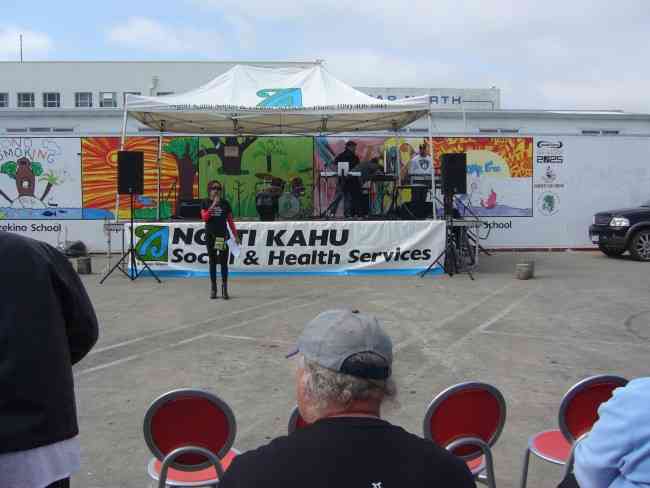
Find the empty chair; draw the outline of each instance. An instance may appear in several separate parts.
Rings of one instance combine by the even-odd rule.
[[[548,430],[537,433],[530,437],[524,456],[520,487],[524,488],[527,483],[528,468],[531,453],[543,460],[560,465],[567,465],[566,472],[570,471],[572,467],[572,447],[575,441],[589,432],[598,418],[598,409],[601,404],[611,398],[613,390],[626,385],[628,381],[621,377],[609,375],[599,375],[587,378],[579,382],[569,389],[562,399],[558,414],[559,429]]]
[[[423,424],[423,433],[424,437],[435,442],[464,459],[475,478],[484,481],[478,476],[485,472],[485,481],[491,488],[495,487],[494,469],[491,448],[500,436],[506,419],[506,405],[503,396],[498,389],[491,385],[479,382],[466,382],[449,387],[434,398],[427,409]]]
[[[217,486],[219,480],[238,452],[232,448],[236,433],[236,424],[234,414],[226,403],[213,394],[201,390],[191,389],[180,389],[166,393],[154,401],[147,411],[143,425],[145,441],[155,457],[148,463],[148,472],[151,477],[159,482],[159,487],[174,486]]]

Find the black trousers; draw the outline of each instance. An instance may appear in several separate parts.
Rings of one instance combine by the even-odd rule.
[[[223,282],[227,282],[228,274],[229,247],[225,243],[224,249],[220,251],[215,249],[215,238],[218,237],[207,232],[207,250],[209,262],[209,270],[211,283],[216,284],[217,279],[216,276],[216,267],[218,262],[220,265],[221,276]]]
[[[47,488],[69,488],[70,486],[70,479],[68,478],[66,479],[60,480],[49,485]]]

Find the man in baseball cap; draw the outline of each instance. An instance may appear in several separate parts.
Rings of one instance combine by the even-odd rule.
[[[322,313],[308,323],[297,341],[297,347],[287,357],[297,357],[296,394],[301,417],[308,425],[255,450],[244,453],[234,460],[220,484],[220,488],[272,486],[311,488],[339,487],[387,488],[394,487],[429,487],[464,488],[475,487],[474,480],[465,463],[442,448],[380,418],[382,403],[396,396],[396,387],[392,377],[392,342],[375,317],[355,310],[331,310]]]

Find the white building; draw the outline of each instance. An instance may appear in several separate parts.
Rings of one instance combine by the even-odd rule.
[[[111,134],[119,132],[125,95],[130,93],[154,96],[189,91],[220,75],[237,64],[249,64],[272,67],[309,67],[322,61],[300,62],[175,62],[0,62],[0,134],[16,135],[77,134]],[[429,95],[433,106],[456,111],[462,109],[497,109],[501,106],[499,89],[387,88],[359,87],[361,91],[380,98],[395,99],[410,96]],[[130,132],[146,132],[150,130],[131,120],[128,127]]]
[[[473,207],[484,207],[486,228],[491,231],[486,245],[493,247],[591,247],[587,230],[595,211],[636,205],[650,199],[650,114],[628,113],[614,110],[592,111],[516,110],[502,109],[499,89],[421,88],[379,88],[370,86],[358,88],[370,95],[388,100],[428,94],[433,107],[431,127],[434,135],[449,139],[449,144],[489,144],[506,147],[503,151],[525,152],[528,170],[512,175],[504,158],[490,149],[472,148],[472,165],[468,164],[468,181],[473,182],[467,196]],[[114,136],[120,134],[125,94],[159,95],[184,92],[202,85],[239,63],[222,62],[0,62],[0,147],[3,157],[13,165],[20,151],[50,144],[47,139],[58,138],[55,147],[71,157],[59,158],[70,168],[57,192],[57,204],[70,210],[66,217],[59,220],[49,208],[44,211],[53,214],[45,220],[34,220],[29,208],[17,208],[16,192],[20,191],[11,164],[0,172],[0,231],[36,225],[28,234],[55,243],[64,229],[87,240],[93,250],[103,249],[102,222],[86,215],[85,208],[95,208],[82,202],[80,141],[83,136]],[[425,137],[430,129],[426,117],[405,130],[405,136]],[[38,180],[40,205],[46,196],[53,198],[48,181],[57,175],[44,175]],[[155,132],[130,119],[127,132],[134,135]],[[249,63],[273,67],[312,66],[320,61],[286,63]],[[45,224],[55,230],[39,230]]]

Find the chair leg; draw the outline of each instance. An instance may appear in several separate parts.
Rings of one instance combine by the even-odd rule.
[[[494,468],[491,450],[485,448],[484,453],[486,465],[487,486],[490,488],[496,488],[496,481],[494,472]]]
[[[525,488],[527,483],[527,477],[529,465],[530,455],[530,449],[527,447],[525,451],[523,462],[522,474],[521,475],[520,488]]]

